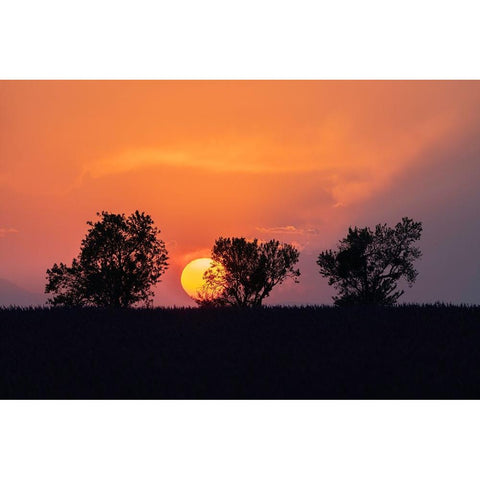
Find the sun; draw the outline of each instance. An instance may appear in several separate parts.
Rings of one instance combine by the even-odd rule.
[[[193,298],[198,298],[198,293],[205,283],[203,276],[204,272],[211,266],[212,262],[211,258],[198,258],[187,264],[183,270],[181,276],[181,283],[183,288],[188,295]]]

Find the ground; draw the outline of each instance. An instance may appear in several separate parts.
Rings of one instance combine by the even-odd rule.
[[[385,308],[345,308],[325,307],[238,309],[137,309],[126,310],[0,309],[0,397],[5,398],[59,398],[128,399],[132,398],[177,399],[301,399],[480,398],[480,307],[436,306],[405,306]]]

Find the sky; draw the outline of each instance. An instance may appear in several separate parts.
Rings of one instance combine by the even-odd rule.
[[[218,236],[240,236],[293,243],[300,251],[300,284],[287,282],[273,291],[267,303],[280,304],[330,303],[334,291],[319,274],[315,260],[323,249],[334,248],[350,226],[373,226],[379,223],[396,224],[404,215],[423,222],[424,232],[419,244],[424,257],[416,264],[419,274],[416,284],[400,300],[407,302],[433,302],[480,303],[480,89],[479,81],[0,81],[0,278],[34,293],[44,292],[45,271],[56,262],[69,262],[79,253],[80,243],[98,210],[129,214],[138,209],[151,215],[170,254],[170,267],[156,288],[155,305],[195,305],[179,284],[183,267],[194,258],[207,257]]]

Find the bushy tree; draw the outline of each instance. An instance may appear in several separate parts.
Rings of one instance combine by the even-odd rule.
[[[159,280],[168,267],[168,255],[164,242],[157,237],[160,232],[154,225],[150,216],[138,211],[127,217],[123,214],[114,214],[106,212],[98,213],[99,221],[86,223],[91,226],[82,242],[80,254],[72,262],[71,266],[62,263],[54,264],[52,268],[47,270],[47,282],[45,292],[53,294],[49,301],[51,305],[80,306],[127,307],[140,302],[150,306],[154,294],[151,289]]]
[[[275,286],[290,278],[297,282],[300,274],[299,270],[294,268],[299,258],[299,251],[289,244],[280,244],[276,239],[260,244],[257,239],[249,241],[244,238],[226,238],[220,237],[215,243],[211,253],[212,265],[204,274],[205,285],[197,300],[198,304],[204,306],[236,306],[245,307],[260,306]]]
[[[348,235],[340,242],[336,251],[328,250],[321,253],[318,258],[317,263],[320,268],[320,274],[329,279],[329,285],[333,285],[339,294],[333,298],[336,305],[368,304],[393,305],[404,292],[397,287],[399,279],[404,278],[411,287],[415,281],[418,273],[414,267],[414,261],[421,257],[421,251],[413,244],[421,238],[422,226],[421,222],[415,222],[405,216],[393,229],[384,224],[378,224],[373,232],[370,228],[349,228]]]

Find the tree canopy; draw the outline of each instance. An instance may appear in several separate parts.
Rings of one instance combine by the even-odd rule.
[[[198,298],[197,303],[204,306],[214,306],[225,305],[245,307],[260,306],[263,300],[268,297],[274,287],[282,283],[289,277],[298,282],[300,271],[294,268],[299,258],[299,251],[290,244],[282,244],[274,239],[264,243],[259,243],[257,239],[250,241],[239,237],[227,238],[220,237],[215,243],[211,252],[212,266],[204,273],[205,285]]]
[[[154,295],[152,288],[159,280],[168,267],[168,254],[164,242],[157,237],[160,232],[154,225],[153,221],[149,215],[136,211],[128,217],[123,214],[114,214],[103,211],[97,214],[99,221],[86,223],[90,228],[81,243],[81,250],[77,258],[73,259],[71,266],[55,263],[52,268],[47,270],[47,281],[45,292],[54,294],[48,301],[51,305],[78,306],[128,307],[139,302],[150,305]]]
[[[329,279],[329,285],[333,285],[339,295],[332,297],[336,305],[369,304],[394,305],[405,290],[398,290],[398,281],[403,278],[411,288],[417,277],[418,273],[414,267],[414,261],[421,257],[421,251],[413,244],[421,238],[422,226],[421,222],[415,222],[405,216],[393,229],[384,224],[378,224],[373,232],[370,228],[350,228],[346,237],[340,242],[336,251],[329,250],[321,252],[316,263],[320,266],[320,274]]]

